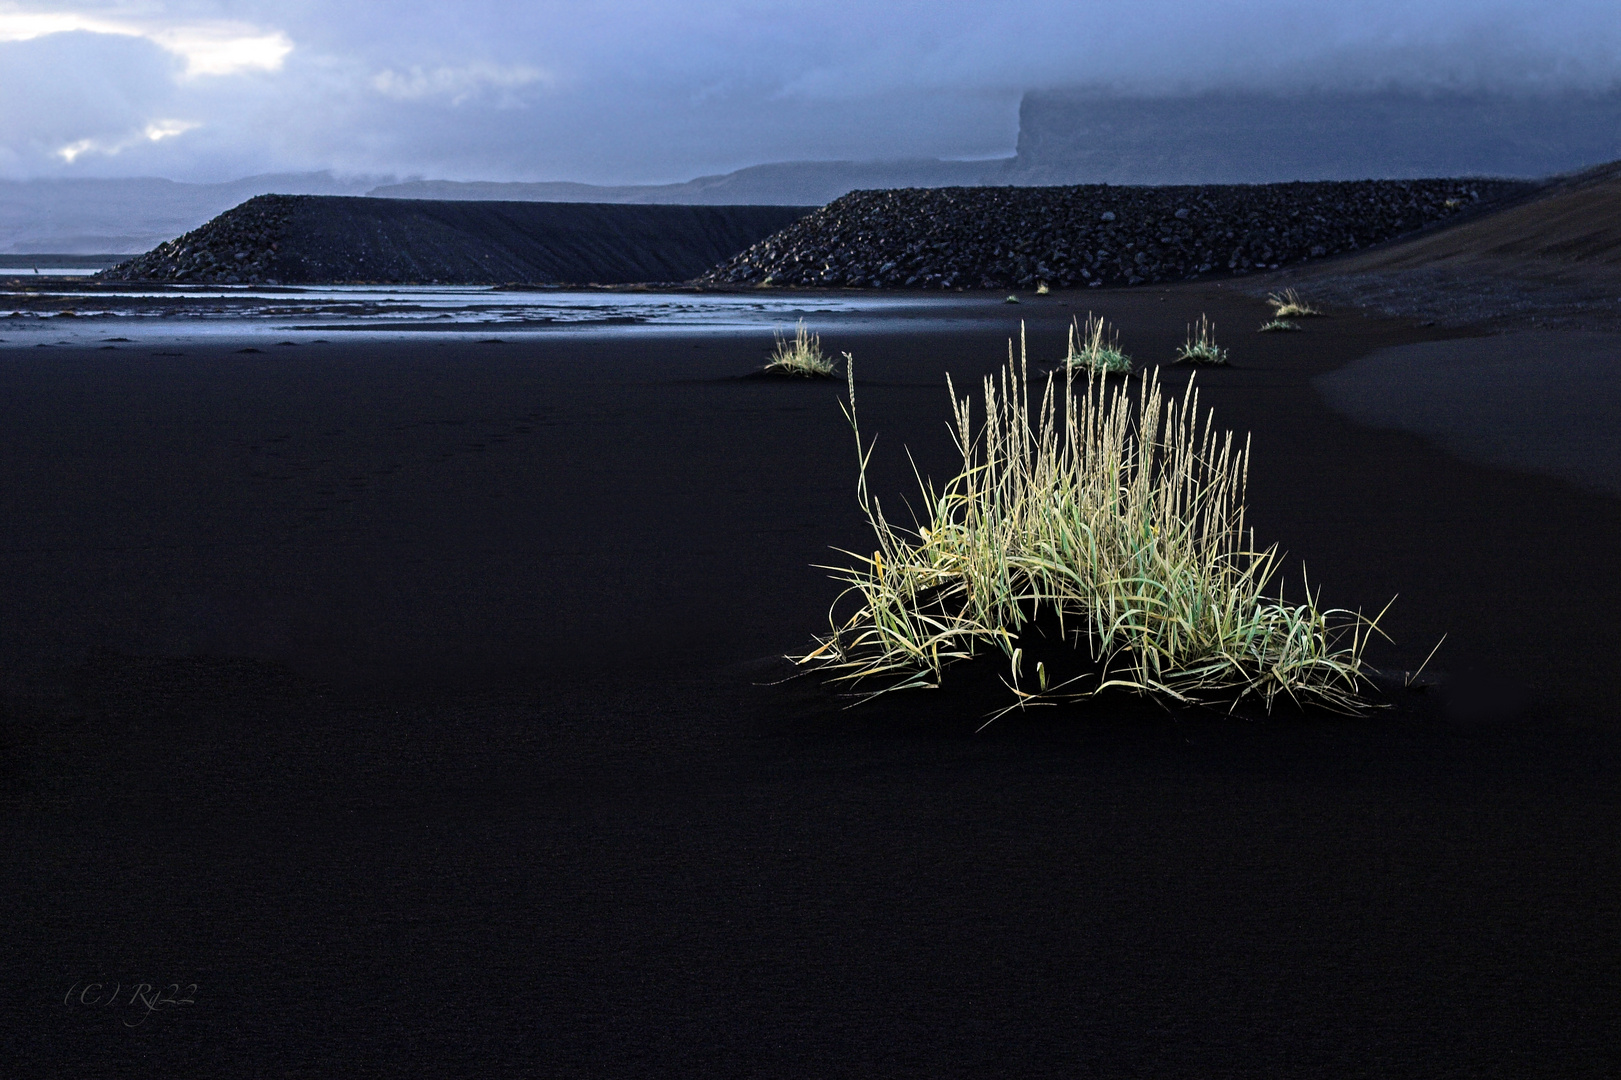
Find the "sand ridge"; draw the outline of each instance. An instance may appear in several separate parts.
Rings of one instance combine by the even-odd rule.
[[[101,275],[107,280],[197,283],[340,283],[344,282],[494,284],[620,283],[688,280],[757,240],[799,219],[809,208],[770,206],[688,206],[412,200],[331,196],[266,196],[253,198],[199,228]]]

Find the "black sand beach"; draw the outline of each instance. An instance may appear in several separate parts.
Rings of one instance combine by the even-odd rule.
[[[826,335],[856,357],[864,433],[877,436],[873,489],[896,498],[913,490],[904,446],[937,478],[951,465],[945,373],[962,388],[998,366],[1023,317],[1037,358],[1056,359],[1071,314],[1105,313],[1139,360],[1167,359],[1201,311],[1215,320],[1235,366],[1197,376],[1220,424],[1255,434],[1249,503],[1258,540],[1281,543],[1331,607],[1391,608],[1374,662],[1411,670],[1447,634],[1434,663],[1447,684],[1363,719],[1281,712],[1265,722],[1111,701],[984,721],[979,701],[943,690],[850,709],[779,660],[827,625],[829,547],[867,548],[854,493],[855,451],[834,384],[745,381],[770,339],[717,335],[264,345],[202,339],[179,354],[0,345],[0,778],[7,989],[0,1036],[9,1075],[382,1076],[1608,1076],[1621,1056],[1621,867],[1616,861],[1621,503],[1608,493],[1497,459],[1466,460],[1386,414],[1353,420],[1331,408],[1317,381],[1379,350],[1439,341],[1467,356],[1471,332],[1341,312],[1296,334],[1255,335],[1266,306],[1228,286],[1033,297],[966,332]],[[1565,429],[1556,401],[1489,363],[1477,375],[1517,386],[1521,437]],[[1453,383],[1416,377],[1393,388],[1439,416]],[[106,996],[133,983],[192,1000],[153,1012]],[[1613,395],[1617,370],[1591,363],[1570,376]],[[1529,336],[1524,356],[1556,359],[1558,338]]]

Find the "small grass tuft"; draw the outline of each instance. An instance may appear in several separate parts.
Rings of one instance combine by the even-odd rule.
[[[1324,314],[1301,300],[1293,287],[1284,290],[1281,294],[1273,293],[1268,295],[1268,302],[1273,306],[1275,317],[1279,319],[1298,317],[1317,317]]]
[[[1227,351],[1216,344],[1214,338],[1214,325],[1202,313],[1196,334],[1193,326],[1189,325],[1186,343],[1177,349],[1176,362],[1205,366],[1226,365],[1228,361]]]
[[[1180,400],[1163,401],[1156,374],[1132,395],[1093,373],[1079,393],[1071,367],[1060,385],[1050,373],[1033,409],[1024,352],[1015,364],[1010,343],[1007,367],[984,381],[985,421],[974,428],[971,396],[958,399],[948,376],[962,468],[940,491],[920,478],[925,520],[909,533],[890,524],[866,483],[871,447],[859,436],[853,373],[847,364],[848,408],[858,450],[857,498],[874,531],[877,549],[851,567],[830,567],[848,587],[835,604],[831,633],[795,663],[816,666],[867,697],[897,689],[939,687],[945,666],[994,649],[1008,658],[1012,707],[1091,696],[1112,687],[1180,702],[1257,699],[1270,709],[1279,696],[1355,714],[1366,707],[1363,647],[1379,622],[1348,611],[1318,609],[1314,595],[1295,605],[1266,592],[1280,564],[1276,547],[1259,552],[1244,525],[1248,451],[1201,412],[1192,383]],[[1039,627],[1054,627],[1062,649],[1035,663],[1034,686],[1023,667]],[[841,622],[836,609],[849,597],[858,609]]]
[[[1021,302],[1016,295],[1010,295],[1005,298],[1004,303],[1009,304],[1018,304]]]
[[[1271,332],[1298,331],[1302,328],[1296,323],[1286,319],[1277,318],[1267,322],[1260,327],[1258,332],[1264,333]]]
[[[763,369],[766,373],[781,374],[811,378],[832,377],[836,372],[835,361],[822,352],[819,335],[809,333],[804,323],[801,319],[797,324],[794,338],[791,343],[778,336],[776,340],[776,349]]]
[[[1086,326],[1082,330],[1073,318],[1069,336],[1068,353],[1064,362],[1066,368],[1084,371],[1109,374],[1130,373],[1133,369],[1132,359],[1119,348],[1118,331],[1108,332],[1105,320],[1089,312]]]
[[[1050,292],[1049,284],[1045,281],[1039,281],[1036,291],[1037,295],[1048,295]]]

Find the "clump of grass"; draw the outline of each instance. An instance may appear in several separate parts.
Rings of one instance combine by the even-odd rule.
[[[801,319],[797,324],[795,338],[790,342],[778,336],[776,340],[776,349],[763,368],[764,372],[812,378],[830,377],[836,373],[835,361],[822,352],[819,335],[809,333],[804,323]]]
[[[1073,318],[1069,336],[1068,352],[1064,362],[1066,368],[1106,374],[1129,373],[1133,370],[1132,359],[1119,348],[1118,331],[1108,332],[1105,320],[1089,312],[1084,331]]]
[[[1378,622],[1347,611],[1319,610],[1313,597],[1294,605],[1266,593],[1279,563],[1276,547],[1257,552],[1243,525],[1249,443],[1238,449],[1230,432],[1217,432],[1191,385],[1181,400],[1163,401],[1156,375],[1141,387],[1135,400],[1094,373],[1079,391],[1071,368],[1060,385],[1051,373],[1032,411],[1026,361],[1015,364],[1010,343],[1008,366],[983,384],[985,421],[975,430],[971,397],[958,398],[948,377],[962,468],[940,491],[919,479],[926,514],[913,533],[892,526],[866,487],[871,448],[859,436],[853,377],[847,366],[850,419],[858,449],[858,500],[875,533],[876,551],[834,571],[848,587],[835,604],[831,633],[796,663],[820,667],[866,696],[907,688],[938,687],[946,666],[994,648],[1007,658],[1014,707],[1119,688],[1179,701],[1256,698],[1270,708],[1280,695],[1354,713],[1364,706],[1363,646]],[[1059,627],[1067,655],[1083,662],[1081,674],[1056,676],[1042,662],[1026,673],[1021,635],[1040,617]],[[841,622],[836,612],[848,597],[857,609]]]
[[[1284,290],[1281,294],[1273,293],[1268,295],[1268,302],[1274,307],[1274,316],[1279,319],[1322,316],[1321,312],[1300,299],[1295,289],[1291,287]]]
[[[1009,294],[1005,299],[1003,303],[1010,304],[1016,304],[1020,303],[1018,296]]]
[[[1258,331],[1263,333],[1270,332],[1298,331],[1302,328],[1296,323],[1286,319],[1276,318],[1262,325]]]
[[[1228,364],[1227,350],[1216,345],[1214,338],[1214,326],[1202,313],[1196,334],[1193,326],[1189,326],[1187,339],[1184,345],[1177,348],[1176,362],[1207,366]]]
[[[1049,284],[1045,281],[1039,281],[1036,291],[1037,295],[1048,295],[1050,292]]]

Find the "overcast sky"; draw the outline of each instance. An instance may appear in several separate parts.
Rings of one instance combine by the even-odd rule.
[[[1013,2],[838,0],[588,0],[133,0],[0,2],[0,176],[162,176],[184,180],[221,180],[262,172],[331,169],[341,173],[467,179],[659,182],[781,160],[1000,156],[1013,153],[1019,100],[1024,90],[1080,85],[1137,95],[1238,87],[1278,90],[1407,86],[1510,89],[1615,88],[1621,78],[1621,27],[1616,0],[1553,2],[1474,0],[1020,0]]]

